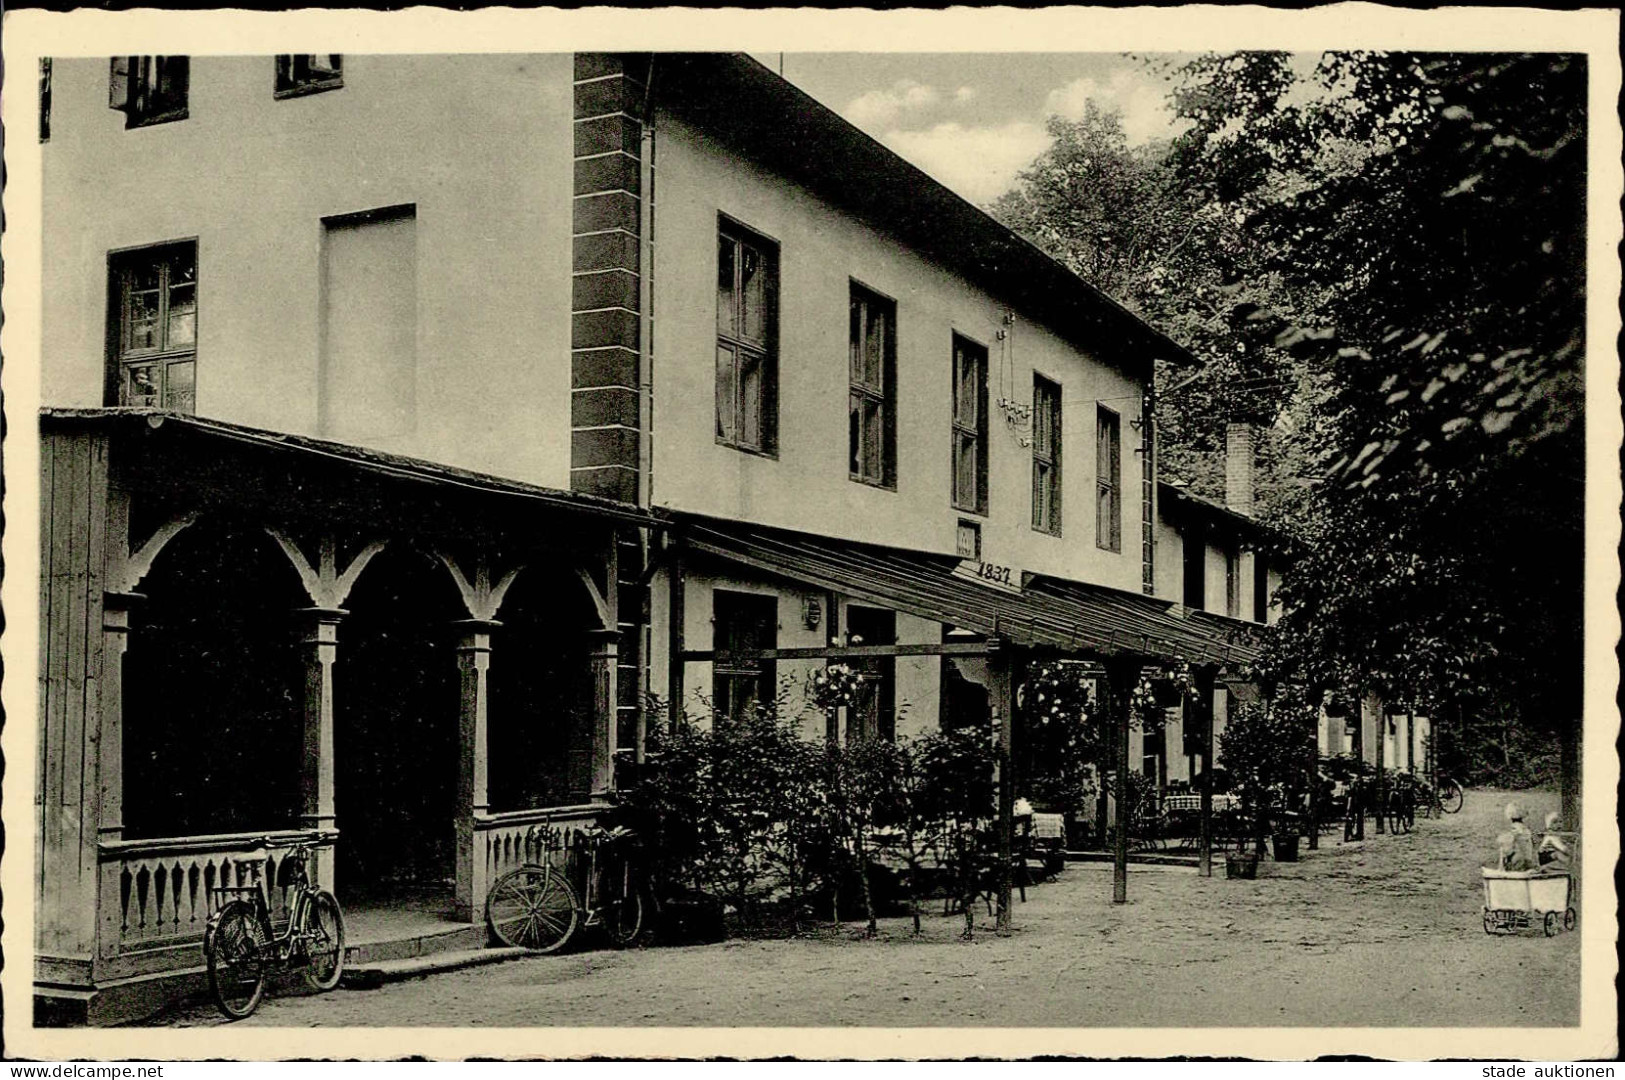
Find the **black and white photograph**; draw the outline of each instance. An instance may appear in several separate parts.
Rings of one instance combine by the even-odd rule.
[[[8,1053],[38,1058],[1169,1057],[1582,1060],[1615,1057],[1620,485],[1618,12],[1404,11],[1361,5],[1300,11],[1142,10],[14,13],[5,18],[4,1019]]]

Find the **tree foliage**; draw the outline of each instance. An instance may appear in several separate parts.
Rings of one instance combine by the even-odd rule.
[[[1318,58],[1261,52],[1201,55],[1170,72],[1172,106],[1187,127],[1167,145],[1133,149],[1109,112],[1050,122],[1055,141],[994,211],[1194,352],[1202,373],[1159,372],[1162,472],[1213,494],[1223,420],[1244,417],[1275,424],[1260,448],[1261,515],[1307,540],[1280,593],[1285,614],[1265,667],[1276,680],[1367,691],[1470,718],[1512,707],[1535,728],[1571,725],[1579,717],[1584,468],[1585,58],[1568,55],[1328,53]]]

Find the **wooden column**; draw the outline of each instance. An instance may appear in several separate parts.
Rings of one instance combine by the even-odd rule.
[[[470,922],[478,919],[489,884],[485,875],[486,861],[477,844],[477,819],[489,812],[488,781],[489,738],[488,733],[488,676],[491,632],[500,625],[493,620],[471,619],[456,622],[460,635],[456,653],[459,673],[459,740],[455,824],[456,847],[455,880],[455,909],[457,917]]]
[[[305,672],[304,685],[303,749],[301,780],[301,827],[308,830],[334,831],[335,827],[334,790],[334,724],[333,665],[336,658],[337,628],[346,611],[336,608],[308,608],[298,612],[307,621],[303,639]],[[329,845],[316,850],[316,880],[322,888],[330,891],[334,889],[333,850]]]
[[[592,688],[590,794],[594,801],[605,800],[614,785],[614,759],[617,731],[617,679],[619,630],[594,630],[587,633],[590,641],[589,663]]]
[[[1009,644],[999,640],[990,654],[990,699],[995,730],[998,813],[997,829],[999,866],[998,871],[996,928],[999,933],[1009,933],[1011,926],[1014,788],[1012,761],[1015,656]]]
[[[123,790],[122,786],[123,744],[123,665],[128,646],[133,610],[146,597],[134,592],[108,592],[103,594],[102,621],[102,668],[100,688],[99,731],[96,744],[99,807],[97,844],[122,840]],[[98,957],[110,958],[118,954],[122,906],[119,866],[111,863],[99,875],[98,924]]]
[[[1199,874],[1203,877],[1211,877],[1213,872],[1212,859],[1212,819],[1213,703],[1216,671],[1210,667],[1202,667],[1195,671],[1195,721],[1198,725],[1200,753],[1202,768],[1200,777],[1199,840]]]
[[[1128,803],[1128,788],[1130,709],[1132,690],[1140,668],[1140,662],[1116,660],[1107,663],[1107,684],[1114,724],[1113,757],[1116,769],[1114,792],[1116,809],[1113,850],[1114,860],[1113,885],[1113,903],[1121,904],[1127,901],[1128,832],[1130,821]]]

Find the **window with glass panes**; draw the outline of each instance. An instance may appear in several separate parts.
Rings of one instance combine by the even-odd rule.
[[[343,87],[342,56],[338,54],[318,55],[278,55],[275,60],[275,95],[279,97],[294,96]]]
[[[895,448],[895,345],[896,303],[854,283],[851,287],[849,311],[849,472],[852,479],[863,483],[891,488],[896,485]]]
[[[777,600],[775,596],[743,593],[718,589],[713,591],[713,649],[719,652],[733,653],[757,651],[777,647]],[[716,660],[713,667],[713,706],[719,718],[737,720],[749,718],[758,702],[773,699],[776,668],[773,662],[746,656],[730,655]]]
[[[988,508],[987,475],[988,428],[987,423],[987,352],[985,348],[956,335],[953,342],[952,503],[958,509],[985,514]]]
[[[1032,484],[1032,527],[1037,530],[1059,535],[1061,531],[1061,407],[1060,385],[1036,375],[1034,379],[1031,446],[1033,457]]]
[[[188,116],[189,72],[189,56],[128,56],[111,58],[109,106],[126,114],[126,127],[130,128],[184,119]]]
[[[716,395],[716,441],[756,453],[774,453],[776,440],[776,389],[777,245],[725,219],[718,232]]]
[[[117,391],[109,396],[117,405],[165,408],[183,413],[195,411],[195,372],[197,321],[197,265],[195,241],[120,253],[111,261],[111,286],[115,324],[111,329],[114,356],[111,374]]]
[[[1102,406],[1097,406],[1097,457],[1096,466],[1097,488],[1097,512],[1096,539],[1098,548],[1116,552],[1121,550],[1121,499],[1120,418],[1117,413]]]

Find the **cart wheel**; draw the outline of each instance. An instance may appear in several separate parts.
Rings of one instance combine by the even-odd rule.
[[[1555,912],[1547,912],[1544,917],[1543,924],[1544,933],[1548,937],[1553,937],[1557,932],[1559,921],[1559,915]]]
[[[1567,931],[1573,931],[1577,924],[1577,912],[1572,906],[1565,910],[1563,917],[1563,928]]]
[[[1483,914],[1483,928],[1485,933],[1492,935],[1495,933],[1495,927],[1494,920],[1490,912],[1487,909]]]

